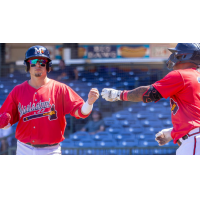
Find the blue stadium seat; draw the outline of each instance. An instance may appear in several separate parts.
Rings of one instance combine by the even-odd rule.
[[[158,143],[154,140],[150,140],[146,141],[148,140],[142,140],[144,141],[139,141],[139,146],[142,147],[147,147],[148,146],[153,147],[157,147],[158,145]]]
[[[157,115],[159,119],[164,120],[170,120],[171,119],[171,115],[169,114],[167,114],[161,113]]]
[[[77,155],[77,149],[61,149],[62,155]]]
[[[96,146],[99,147],[116,147],[117,145],[116,141],[112,139],[104,139],[106,140],[98,141],[96,144]]]
[[[126,139],[121,141],[120,141],[118,145],[120,147],[134,147],[138,145],[138,142],[136,140],[132,139]]]
[[[122,132],[123,130],[122,126],[119,124],[115,124],[117,125],[112,125],[109,129],[108,127],[108,132],[113,134],[117,134]]]
[[[154,135],[160,131],[165,127],[161,126],[156,126],[158,127],[154,126],[156,127],[148,127],[144,128],[144,133],[146,133]]]
[[[98,133],[92,136],[92,138],[96,141],[98,141],[106,139],[112,139],[112,135],[108,132],[98,132]]]
[[[87,139],[86,139],[79,141],[75,141],[74,144],[76,147],[95,147],[95,142],[93,140]]]
[[[156,107],[156,106],[157,105],[153,106],[147,108],[147,112],[152,113],[152,114],[155,113],[162,113],[165,109],[165,107],[161,108],[160,107]]]
[[[140,149],[132,149],[131,153],[133,154],[131,155],[140,155],[141,154]]]
[[[169,147],[177,147],[178,149],[178,144],[174,144],[173,141],[170,141],[170,142],[164,145],[163,147],[166,147],[164,146]]]
[[[79,153],[81,155],[95,155],[96,154],[94,149],[83,149],[81,150],[80,148]]]
[[[111,125],[118,124],[117,120],[115,118],[111,117],[107,117],[103,119],[104,121],[104,123],[106,127],[110,127]]]
[[[141,127],[140,121],[133,117],[129,117],[131,118],[127,118],[126,120],[120,121],[120,124],[124,127]]]
[[[127,129],[125,129],[131,133],[136,134],[144,132],[143,131],[143,127],[138,127],[140,126],[135,127],[137,126],[133,127],[135,126],[131,127]]]
[[[173,127],[172,121],[170,120],[166,120],[162,122],[165,128],[168,128]]]
[[[149,113],[143,113],[141,110],[137,115],[137,119],[140,120],[147,119],[150,115]],[[153,115],[151,115],[151,116],[152,116]]]
[[[123,133],[114,135],[114,137],[117,141],[121,141],[127,139],[135,139],[135,135],[131,134],[133,133],[127,132],[121,132]]]
[[[149,134],[144,133],[140,134],[137,134],[136,137],[138,139],[147,141],[150,140],[155,140],[155,135],[153,134]]]
[[[74,142],[73,141],[69,139],[66,139],[60,143],[61,147],[66,148],[74,147]]]
[[[70,139],[76,141],[78,141],[84,139],[90,139],[90,136],[88,132],[84,132],[78,131],[79,132],[75,132],[75,133],[70,135]]]
[[[131,114],[127,112],[125,113],[117,113],[112,115],[118,120],[123,120],[127,119],[131,117]]]

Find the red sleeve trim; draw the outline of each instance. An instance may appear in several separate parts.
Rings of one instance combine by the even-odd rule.
[[[121,100],[124,101],[128,101],[127,96],[129,91],[124,90],[121,94],[120,97]]]
[[[128,101],[127,97],[128,95],[128,91],[124,91],[123,96],[124,101]]]

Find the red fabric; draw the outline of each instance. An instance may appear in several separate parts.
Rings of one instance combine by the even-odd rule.
[[[124,101],[123,98],[123,92],[121,92],[120,96],[120,100],[123,101]]]
[[[20,141],[25,143],[38,144],[51,144],[58,143],[64,140],[64,134],[66,123],[65,115],[69,114],[77,118],[79,118],[75,116],[75,111],[80,108],[84,104],[84,100],[77,94],[68,86],[53,80],[50,80],[47,84],[40,88],[36,89],[30,86],[27,81],[15,87],[11,92],[0,109],[0,113],[5,112],[11,114],[11,119],[10,123],[12,125],[18,122],[18,125],[16,131],[16,138]]]
[[[9,124],[11,117],[9,113],[2,113],[4,114],[0,114],[0,128],[4,128],[5,127]]]
[[[178,139],[182,137],[195,128],[200,127],[200,73],[194,69],[185,69],[183,70],[176,70],[171,72],[167,75],[161,80],[153,84],[153,87],[157,89],[160,94],[165,98],[170,97],[171,114],[172,118],[173,129],[171,135],[175,144]]]
[[[121,91],[120,98],[123,102],[124,101],[128,101],[127,96],[129,91],[124,90],[122,93]]]
[[[128,91],[124,91],[123,96],[124,101],[128,101],[127,96],[128,95]]]

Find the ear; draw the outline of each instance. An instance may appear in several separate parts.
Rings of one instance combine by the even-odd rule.
[[[30,63],[29,63],[26,61],[24,61],[24,65],[26,66],[25,71],[28,72],[29,72],[30,68]]]

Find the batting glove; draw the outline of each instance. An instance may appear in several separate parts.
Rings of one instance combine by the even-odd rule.
[[[171,133],[173,129],[174,128],[170,128],[168,129],[164,129],[159,132],[154,136],[156,136],[155,140],[158,142],[159,146],[162,146],[166,144],[172,140]]]
[[[121,100],[120,97],[120,96],[122,92],[121,90],[117,90],[109,88],[104,88],[102,91],[101,95],[103,96],[101,97],[107,101],[113,102]]]

